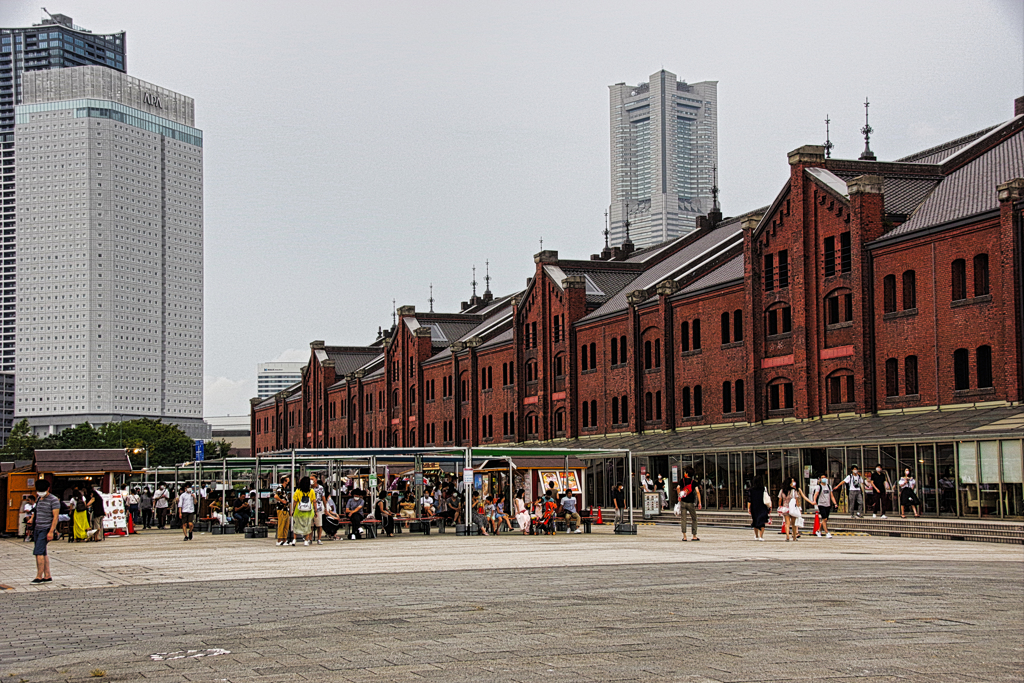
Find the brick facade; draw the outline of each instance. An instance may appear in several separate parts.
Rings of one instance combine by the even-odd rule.
[[[731,219],[710,215],[693,234],[637,253],[628,244],[584,260],[565,260],[552,250],[536,254],[533,274],[524,290],[505,297],[475,296],[456,314],[418,313],[411,305],[397,309],[397,323],[367,347],[329,347],[317,340],[299,384],[267,400],[252,399],[253,446],[258,453],[300,447],[351,447],[477,445],[569,439],[626,432],[646,433],[787,419],[814,419],[837,413],[869,414],[936,406],[1019,403],[1022,396],[1022,162],[1016,153],[1024,136],[1024,116],[896,163],[826,159],[821,147],[805,146],[789,154],[790,179],[770,206]]]

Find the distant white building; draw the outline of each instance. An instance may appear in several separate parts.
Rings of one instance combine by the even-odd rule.
[[[26,418],[36,434],[53,433],[86,421],[95,424],[147,417],[178,425],[194,439],[208,435],[209,429],[202,419],[203,321],[203,137],[194,126],[194,99],[99,65],[23,73],[23,97],[15,109],[17,196],[17,322],[15,418]]]
[[[257,394],[260,399],[265,399],[301,381],[301,370],[306,362],[268,362],[258,364],[257,379]]]
[[[611,199],[609,210],[610,246],[620,246],[626,239],[625,220],[630,222],[629,237],[636,248],[649,247],[695,230],[696,216],[708,214],[714,207],[712,192],[718,155],[717,140],[717,81],[705,81],[691,84],[677,80],[675,74],[662,70],[650,76],[649,81],[632,86],[621,82],[610,87]]]

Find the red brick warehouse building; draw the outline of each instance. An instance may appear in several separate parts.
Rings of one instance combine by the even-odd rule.
[[[752,476],[765,475],[774,489],[784,477],[843,476],[851,465],[886,467],[894,481],[910,466],[927,514],[1020,517],[1024,512],[1022,469],[1024,336],[1022,332],[1022,208],[1024,204],[1024,102],[1022,97],[1011,120],[895,161],[877,161],[868,149],[858,160],[825,158],[823,146],[806,146],[789,153],[790,178],[769,206],[728,219],[712,211],[690,235],[638,252],[628,242],[585,260],[563,259],[556,250],[539,252],[526,289],[507,296],[475,295],[456,313],[422,313],[409,306],[399,307],[397,323],[366,347],[333,347],[316,340],[300,383],[266,400],[252,400],[252,436],[258,453],[304,447],[442,446],[539,443],[562,447],[629,448],[647,469],[670,477],[674,467],[693,466],[704,484],[706,504],[714,509],[742,508]],[[623,479],[622,462],[594,461],[585,477],[589,500],[608,505],[610,486]]]

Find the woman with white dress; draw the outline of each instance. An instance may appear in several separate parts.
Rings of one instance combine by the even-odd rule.
[[[902,519],[906,517],[905,511],[907,507],[912,508],[915,518],[920,516],[918,508],[920,501],[916,495],[916,479],[912,476],[910,468],[905,468],[903,477],[898,480],[899,494],[899,500]]]
[[[514,500],[515,504],[515,516],[524,535],[528,534],[530,529],[531,517],[524,499],[525,490],[521,488],[516,491]]]

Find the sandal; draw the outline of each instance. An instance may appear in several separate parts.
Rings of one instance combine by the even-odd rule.
[[[697,537],[695,536],[691,539],[694,541],[699,541],[701,540]]]
[[[688,539],[684,537],[681,539],[683,542],[687,542],[688,540]]]

